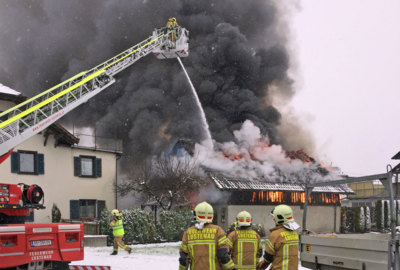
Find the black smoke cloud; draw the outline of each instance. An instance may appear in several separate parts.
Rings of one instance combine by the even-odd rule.
[[[280,138],[276,128],[281,118],[280,112],[271,104],[267,104],[269,84],[281,85],[286,97],[294,94],[287,72],[290,64],[286,45],[287,35],[278,26],[280,22],[276,1],[258,0],[204,0],[200,1],[184,0],[73,0],[3,1],[0,5],[0,82],[31,96],[40,92],[81,71],[89,69],[148,37],[154,29],[165,25],[169,17],[176,17],[178,22],[190,31],[190,55],[182,60],[187,69],[203,105],[213,138],[220,143],[233,139],[232,131],[238,129],[246,119],[251,119],[275,144],[284,141]],[[204,139],[199,113],[193,95],[176,59],[160,60],[148,55],[117,76],[117,83],[96,97],[69,114],[65,120],[84,126],[97,124],[97,133],[124,139],[124,154],[135,161],[165,150],[176,138],[186,138],[198,141]]]

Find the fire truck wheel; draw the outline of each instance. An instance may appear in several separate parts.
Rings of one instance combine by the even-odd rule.
[[[68,270],[69,268],[69,264],[70,262],[54,261],[53,264],[52,269],[55,270]]]

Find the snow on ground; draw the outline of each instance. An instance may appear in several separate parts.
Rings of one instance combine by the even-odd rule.
[[[172,243],[155,244],[135,245],[130,245],[133,253],[129,254],[125,251],[120,249],[118,255],[114,256],[110,255],[112,251],[113,247],[85,247],[85,259],[82,261],[76,261],[71,263],[71,265],[81,265],[104,266],[111,266],[111,270],[129,270],[133,269],[146,270],[154,270],[158,269],[169,270],[175,270],[179,268],[178,258],[180,242],[176,242]],[[306,270],[309,268],[304,268],[299,265],[299,270]]]

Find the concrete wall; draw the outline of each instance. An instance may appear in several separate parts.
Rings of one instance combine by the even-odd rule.
[[[43,135],[38,134],[17,146],[14,151],[22,150],[35,151],[44,155],[45,173],[38,175],[21,174],[11,173],[11,159],[9,158],[0,165],[1,183],[14,183],[37,184],[44,190],[46,210],[35,210],[35,222],[44,223],[51,222],[51,211],[53,203],[57,204],[64,219],[70,219],[70,200],[88,199],[105,200],[107,209],[111,209],[116,207],[116,198],[113,186],[116,180],[116,154],[107,152],[96,151],[59,146],[55,147],[55,140],[53,136],[49,136],[46,146],[44,146],[45,139]],[[102,176],[97,178],[85,178],[74,176],[74,169],[73,158],[80,155],[95,156],[102,159]]]
[[[267,232],[275,226],[272,216],[270,214],[275,205],[228,205],[226,208],[222,207],[217,207],[217,212],[218,224],[226,230],[236,219],[238,213],[244,210],[248,211],[252,215],[253,223],[256,224],[262,224]],[[308,229],[318,233],[328,233],[334,231],[334,227],[335,211],[336,213],[336,231],[339,231],[340,227],[340,207],[326,206],[308,206],[307,223],[307,227]],[[291,206],[293,210],[295,220],[301,227],[302,225],[303,210],[298,206]],[[225,213],[226,219],[225,223],[222,223],[220,218],[221,214],[224,210],[225,208]]]

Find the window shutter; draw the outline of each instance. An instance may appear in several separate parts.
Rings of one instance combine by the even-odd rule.
[[[70,219],[73,220],[79,220],[80,218],[80,204],[79,200],[70,200]]]
[[[95,167],[96,171],[96,175],[97,177],[101,177],[102,175],[102,167],[101,158],[96,158],[96,163]]]
[[[98,200],[97,203],[97,219],[99,219],[100,221],[101,217],[101,213],[102,211],[105,207],[105,201],[103,200]]]
[[[81,174],[81,162],[80,157],[74,157],[74,176],[80,176]]]
[[[17,152],[12,152],[11,155],[11,172],[14,173],[19,173],[20,171],[20,160],[19,153]]]
[[[37,154],[37,170],[38,174],[44,174],[44,154]]]

